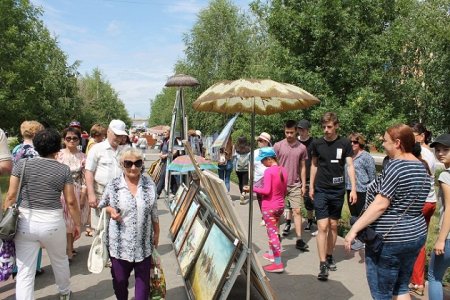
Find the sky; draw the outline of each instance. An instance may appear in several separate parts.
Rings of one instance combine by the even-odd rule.
[[[42,20],[52,35],[57,38],[60,47],[68,56],[68,63],[71,64],[78,60],[82,63],[78,69],[81,74],[91,73],[94,68],[99,68],[106,79],[119,94],[119,98],[123,101],[131,118],[148,118],[150,111],[150,102],[162,89],[168,78],[174,74],[174,66],[177,60],[184,58],[184,51],[183,34],[188,33],[197,20],[197,14],[208,5],[208,0],[49,0],[30,0],[34,5],[39,6],[44,10]],[[234,0],[233,2],[243,10],[247,10],[250,0]]]

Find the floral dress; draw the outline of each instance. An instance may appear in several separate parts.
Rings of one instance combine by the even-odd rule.
[[[62,149],[57,156],[57,161],[68,166],[69,166],[74,183],[74,191],[78,206],[81,207],[81,202],[85,202],[85,199],[81,199],[81,192],[84,187],[85,190],[85,181],[84,172],[85,168],[86,156],[84,153],[80,152],[73,154]],[[75,227],[75,223],[70,215],[66,202],[62,193],[61,198],[61,202],[63,207],[64,213],[64,217],[66,225],[67,232],[72,233]],[[81,218],[81,224],[85,224],[88,218],[89,206],[85,204],[83,208],[80,212]]]

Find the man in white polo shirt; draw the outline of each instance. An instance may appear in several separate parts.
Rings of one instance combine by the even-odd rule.
[[[121,151],[128,146],[120,146],[123,136],[129,135],[125,130],[126,126],[124,122],[120,120],[112,120],[109,125],[107,132],[107,137],[104,141],[94,145],[89,151],[86,163],[85,172],[85,176],[88,195],[89,204],[91,208],[91,227],[96,228],[101,210],[96,209],[98,203],[103,193],[104,188],[108,182],[122,173],[119,160]]]

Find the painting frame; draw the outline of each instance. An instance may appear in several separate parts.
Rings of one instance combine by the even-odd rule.
[[[214,221],[209,229],[202,246],[185,280],[191,299],[206,300],[214,300],[218,298],[225,282],[231,266],[234,262],[236,255],[242,244],[238,237],[231,234],[220,222]]]
[[[172,237],[172,242],[173,242],[178,231],[183,221],[189,207],[194,198],[195,195],[198,189],[198,185],[193,182],[190,183],[189,189],[186,195],[183,200],[183,202],[179,204],[179,209],[175,211],[174,217],[170,226],[169,231]]]
[[[175,196],[171,202],[169,202],[169,210],[172,215],[175,213],[177,207],[179,207],[179,203],[183,201],[184,197],[185,197],[188,191],[188,189],[184,183],[181,183],[175,195]]]
[[[173,242],[173,246],[175,253],[176,257],[177,256],[180,250],[188,231],[190,230],[192,223],[197,215],[200,208],[200,204],[194,199],[194,201],[191,201],[191,203],[189,207],[182,223],[175,237]]]
[[[177,255],[177,262],[178,260],[181,276],[186,279],[191,270],[198,255],[198,254],[202,247],[208,232],[208,229],[206,225],[201,219],[199,215],[196,215],[186,235],[186,237]]]

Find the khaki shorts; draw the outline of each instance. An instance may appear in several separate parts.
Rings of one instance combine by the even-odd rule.
[[[287,193],[285,199],[286,207],[293,209],[301,209],[304,204],[303,203],[303,198],[301,195],[301,187],[296,185],[297,186],[288,186],[287,189]]]

